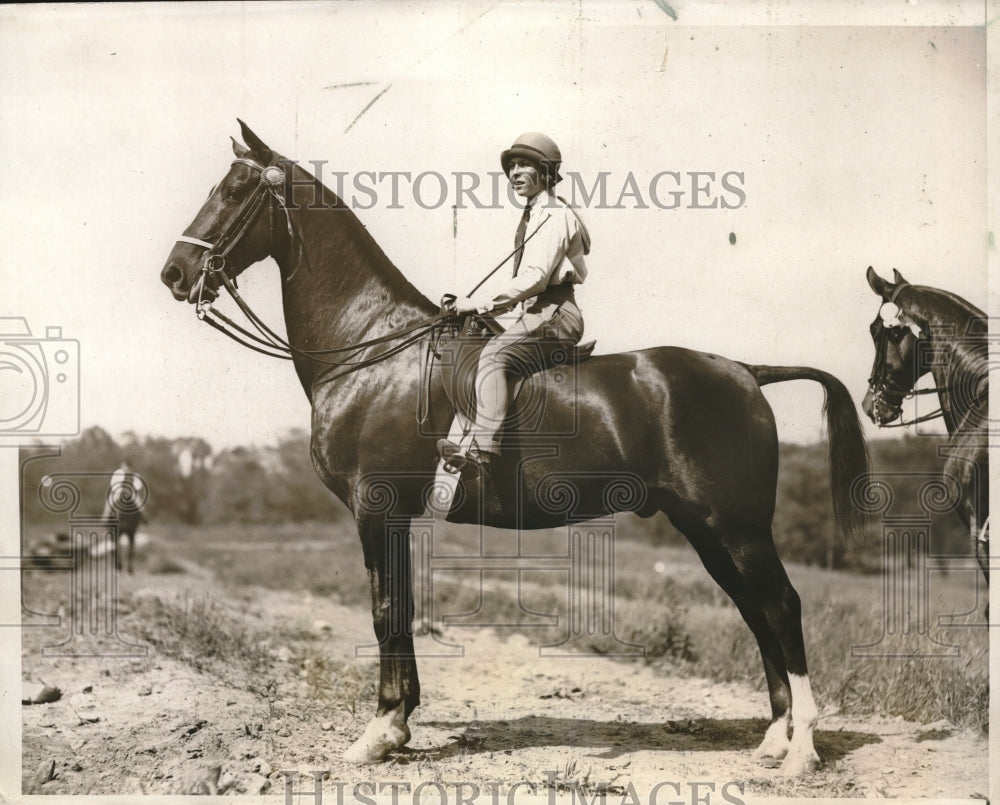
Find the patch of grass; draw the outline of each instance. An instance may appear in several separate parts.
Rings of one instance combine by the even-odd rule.
[[[213,672],[242,687],[272,666],[273,661],[265,635],[252,629],[245,623],[226,614],[210,598],[184,599],[180,603],[166,602],[157,597],[141,599],[131,619],[131,627],[145,640],[166,656],[175,658],[202,672]]]
[[[621,779],[621,774],[615,774],[611,780],[596,779],[592,768],[588,765],[580,764],[574,759],[564,764],[561,768],[544,772],[545,780],[541,788],[560,793],[572,793],[574,801],[578,798],[586,802],[586,795],[592,795],[594,799],[612,797],[623,797],[627,790],[626,786],[615,781]]]
[[[569,594],[564,577],[561,583],[530,583],[523,577],[519,586],[513,573],[507,581],[498,573],[492,573],[482,589],[462,579],[436,580],[434,588],[434,626],[439,625],[443,616],[450,618],[468,614],[470,623],[496,628],[501,638],[512,633],[524,635],[540,646],[557,646],[571,639],[573,648],[598,655],[618,656],[624,653],[633,653],[629,647],[644,647],[646,662],[662,661],[671,664],[691,660],[693,641],[685,626],[684,607],[666,592],[656,601],[620,600],[601,602],[594,610],[581,616],[591,620],[571,621]],[[600,609],[605,604],[615,606],[614,620],[603,620],[612,613]],[[462,624],[462,619],[446,624],[453,626]],[[611,632],[606,629],[610,622],[613,628]]]
[[[988,728],[988,630],[984,628],[931,628],[925,641],[910,640],[905,646],[911,651],[919,645],[940,651],[940,644],[956,645],[957,657],[907,656],[854,657],[852,648],[876,641],[882,629],[880,577],[858,578],[845,574],[808,570],[806,576],[825,576],[825,584],[819,584],[817,577],[796,585],[803,593],[803,630],[811,681],[819,706],[834,705],[846,714],[897,716],[921,724],[945,719],[960,727],[986,732]],[[692,637],[689,662],[671,666],[671,671],[723,681],[741,681],[763,689],[764,679],[757,642],[732,604],[716,606],[695,605],[684,612],[678,630]],[[886,644],[885,654],[893,654],[891,643]]]
[[[165,575],[180,574],[186,572],[186,569],[176,561],[165,555],[158,554],[151,555],[146,563],[146,571],[152,575]]]
[[[301,648],[291,659],[292,667],[298,670],[299,675],[306,683],[310,700],[340,705],[353,715],[356,715],[358,703],[371,701],[377,693],[374,681],[377,677],[377,670],[373,665],[363,670],[355,663],[350,663],[332,659],[329,655],[310,646]]]
[[[763,685],[764,681],[763,670],[756,640],[734,606],[730,604],[715,606],[699,605],[688,610],[683,621],[683,629],[692,636],[689,651],[689,662],[677,669],[681,674],[699,676],[723,682],[742,681]]]
[[[929,723],[943,718],[957,726],[980,731],[984,736],[988,731],[988,676],[985,670],[976,670],[970,667],[976,664],[985,669],[986,654],[980,657],[958,658],[876,658],[855,660],[850,670],[832,686],[831,693],[844,711],[896,715],[920,723]]]
[[[367,605],[371,598],[358,535],[351,530],[322,523],[294,523],[192,527],[173,526],[165,539],[188,560],[211,571],[219,580],[232,587],[259,586],[271,589],[312,592],[317,595],[330,596],[347,605]]]
[[[988,728],[988,629],[976,627],[946,627],[935,624],[936,615],[950,613],[960,604],[974,603],[975,587],[967,588],[963,573],[952,577],[931,577],[931,588],[936,597],[928,603],[930,622],[921,635],[915,623],[910,637],[896,642],[888,635],[882,601],[883,588],[880,576],[860,578],[838,573],[825,573],[826,583],[799,588],[805,590],[803,624],[811,676],[819,699],[838,704],[844,712],[901,717],[921,724],[946,719],[957,726],[985,732]],[[875,653],[883,656],[852,656],[864,653]],[[875,642],[874,649],[858,649]]]

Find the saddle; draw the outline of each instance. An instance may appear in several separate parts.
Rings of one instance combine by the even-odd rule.
[[[493,318],[472,313],[461,320],[452,320],[435,327],[427,341],[422,358],[422,375],[418,397],[417,419],[421,426],[438,418],[432,416],[432,406],[443,402],[439,393],[431,393],[439,384],[453,413],[448,439],[439,443],[440,456],[434,482],[430,487],[425,504],[425,515],[456,522],[477,522],[481,512],[498,516],[505,510],[503,500],[514,494],[510,488],[511,478],[502,470],[503,455],[499,463],[500,475],[494,479],[501,489],[468,477],[460,486],[460,469],[452,465],[441,444],[466,448],[470,439],[476,411],[475,379],[480,353],[489,340],[504,331]],[[573,382],[576,376],[568,377],[577,365],[591,356],[595,342],[591,341],[568,351],[565,364],[519,379],[515,384],[503,429],[505,439],[514,434],[540,434],[539,421],[544,405],[518,405],[519,396],[526,387],[544,398],[548,383]],[[521,408],[536,414],[535,421],[523,421]],[[531,401],[535,395],[525,395]]]
[[[430,417],[432,401],[431,388],[439,381],[450,405],[458,417],[474,422],[476,407],[475,381],[480,353],[489,340],[504,331],[492,317],[470,314],[461,320],[447,323],[436,328],[427,342],[422,369],[421,391],[418,402],[418,419],[422,424]],[[514,384],[507,419],[516,418],[518,397],[526,385],[537,384],[542,395],[550,378],[543,376],[552,375],[551,382],[566,381],[559,374],[574,370],[576,366],[591,357],[596,343],[592,340],[573,347],[559,366],[518,379]],[[518,422],[524,432],[531,433],[530,423]]]

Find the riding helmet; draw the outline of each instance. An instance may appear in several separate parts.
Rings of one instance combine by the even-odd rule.
[[[500,159],[504,173],[509,176],[509,164],[516,157],[521,157],[537,163],[546,171],[552,184],[559,182],[563,178],[559,173],[561,162],[561,153],[559,147],[551,138],[544,134],[536,132],[529,132],[518,136],[510,148],[502,152]]]

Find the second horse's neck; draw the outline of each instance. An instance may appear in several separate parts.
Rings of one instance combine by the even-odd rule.
[[[958,298],[947,293],[920,303],[914,312],[921,320],[930,340],[931,373],[937,388],[944,421],[949,433],[954,434],[971,410],[981,404],[980,396],[985,393],[988,347],[985,337],[976,336],[978,329],[968,327],[982,313]]]

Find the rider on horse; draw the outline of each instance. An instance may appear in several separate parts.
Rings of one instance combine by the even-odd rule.
[[[458,314],[478,313],[495,315],[519,307],[519,316],[503,333],[489,340],[479,357],[476,382],[477,407],[472,440],[464,458],[476,465],[481,474],[492,474],[491,460],[500,452],[499,432],[506,416],[515,380],[557,365],[583,335],[583,318],[575,300],[574,286],[584,281],[588,273],[583,255],[589,254],[590,236],[580,217],[553,190],[560,179],[561,152],[554,141],[542,133],[526,133],[517,138],[511,147],[501,153],[500,162],[516,194],[526,201],[516,235],[512,277],[503,291],[492,296],[481,294],[456,299],[455,310]]]

